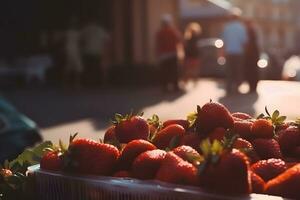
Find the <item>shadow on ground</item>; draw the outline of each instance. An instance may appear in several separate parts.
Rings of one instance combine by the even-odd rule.
[[[136,112],[140,111],[142,108],[156,104],[162,101],[174,101],[185,93],[184,92],[164,93],[158,88],[149,88],[145,89],[139,88],[133,88],[129,89],[106,89],[73,91],[51,90],[41,90],[37,89],[33,90],[22,90],[6,92],[4,95],[18,110],[25,114],[37,123],[40,128],[47,128],[49,127],[85,119],[91,120],[96,130],[106,128],[110,120],[114,115],[116,113],[126,114],[133,110]],[[107,121],[107,124],[103,124],[103,121]]]
[[[225,96],[220,98],[219,101],[221,103],[228,107],[231,112],[244,112],[249,114],[253,117],[256,113],[254,105],[257,101],[259,96],[257,93],[250,93],[248,94],[239,94],[234,96]]]

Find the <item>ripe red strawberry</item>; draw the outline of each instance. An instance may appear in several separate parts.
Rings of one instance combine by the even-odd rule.
[[[196,119],[197,130],[201,133],[205,134],[205,135],[212,131],[216,128],[218,127],[222,127],[226,129],[231,128],[233,127],[234,121],[231,115],[231,114],[225,106],[219,103],[214,102],[210,102],[205,104],[202,108],[198,108],[197,121]]]
[[[252,139],[253,136],[252,135],[251,129],[252,129],[253,122],[249,120],[238,120],[240,121],[236,121],[235,120],[233,129],[234,133],[238,134],[240,137],[249,140],[247,139]]]
[[[249,194],[251,191],[251,181],[249,172],[248,174],[249,166],[249,162],[248,158],[245,154],[240,151],[236,149],[231,149],[231,147],[216,141],[212,144],[208,140],[204,140],[201,144],[201,146],[205,160],[200,163],[199,168],[199,176],[200,186],[217,192],[229,194]]]
[[[156,147],[151,143],[145,140],[133,140],[127,144],[121,152],[121,154],[119,158],[118,165],[119,169],[125,169],[127,170],[131,168],[133,162],[137,156],[146,151],[156,149]]]
[[[249,172],[251,176],[252,194],[253,193],[262,193],[264,192],[265,184],[264,180],[258,175],[255,173],[251,171],[249,171]]]
[[[282,130],[277,133],[278,137],[278,139],[277,140],[283,153],[287,155],[291,154],[297,146],[300,146],[300,132],[298,127],[296,126],[290,126],[287,128]]]
[[[180,125],[176,124],[172,124],[164,128],[158,132],[155,136],[153,140],[153,145],[154,143],[156,147],[160,149],[164,149],[170,146],[170,144],[171,140],[175,137],[178,137],[180,143],[181,139],[185,134],[185,129]]]
[[[189,146],[181,145],[183,146],[180,146],[172,150],[174,154],[175,153],[178,156],[182,158],[182,159],[191,163],[194,163],[195,159],[200,157],[200,155],[196,150]]]
[[[81,174],[102,175],[111,175],[117,162],[119,155],[119,150],[115,147],[113,145],[101,143],[92,140],[86,139],[76,139],[70,143],[68,150],[65,155],[66,157],[66,170],[77,173]]]
[[[266,183],[266,189],[265,191],[267,194],[281,196],[286,198],[299,199],[300,199],[299,184],[300,186],[300,164],[298,164],[293,167],[287,170],[278,176],[271,180]]]
[[[201,142],[202,138],[199,134],[187,132],[181,139],[180,144],[181,145],[191,146],[193,148],[198,151],[200,151],[199,146],[199,145]]]
[[[287,169],[286,163],[283,160],[279,159],[272,159],[274,158],[266,160],[261,160],[257,162],[251,166],[251,170],[258,175],[265,181],[268,181],[274,178],[283,172]]]
[[[120,170],[122,171],[118,171],[112,175],[114,176],[112,177],[117,177],[122,178],[131,177],[131,176],[130,172],[125,170]]]
[[[63,167],[63,160],[60,152],[58,151],[49,151],[45,153],[41,159],[40,164],[41,169],[48,170],[57,171],[61,171]]]
[[[208,136],[211,142],[213,142],[215,140],[221,141],[225,139],[224,138],[226,130],[224,128],[220,127],[216,128],[211,132],[208,135]]]
[[[167,153],[166,152],[162,150],[156,149],[157,150],[153,150],[147,151],[139,155],[134,161],[132,165],[132,172],[134,177],[137,178],[144,180],[149,179],[154,179],[156,174],[160,167],[162,162],[165,157]]]
[[[117,140],[115,132],[115,126],[113,125],[114,126],[110,126],[106,131],[104,135],[104,143],[109,143],[113,141],[116,141]]]
[[[297,158],[300,158],[300,146],[296,146],[298,147],[295,147],[292,153],[293,156]]]
[[[163,126],[164,128],[170,125],[175,124],[181,125],[186,131],[188,129],[190,124],[188,120],[178,119],[171,119],[173,120],[168,120],[164,122],[163,121]]]
[[[250,176],[248,172],[249,166],[249,160],[245,154],[236,149],[232,149],[231,151],[227,152],[225,151],[221,156],[216,170],[217,172],[217,178],[216,183],[217,181],[216,187],[217,191],[228,194],[249,194],[251,191],[251,180]]]
[[[282,155],[279,144],[278,143],[275,139],[264,139],[260,138],[252,141],[252,146],[253,144],[254,149],[258,155],[261,159],[278,158],[282,158]]]
[[[252,145],[249,141],[246,140],[241,138],[237,138],[235,142],[233,144],[233,148],[238,149],[247,155],[249,159],[250,163],[258,162],[259,158]]]
[[[196,167],[192,164],[184,160],[172,152],[168,152],[165,157],[161,164],[161,165],[156,175],[155,179],[158,180],[170,183],[179,184],[192,185],[196,185],[198,181],[197,172],[197,171]]]
[[[253,122],[253,123],[251,131],[253,136],[253,137],[258,138],[273,138],[274,136],[274,127],[271,120],[263,119],[258,119]]]
[[[116,122],[114,122],[116,127],[115,129],[115,133],[117,138],[120,143],[127,143],[133,140],[138,139],[142,139],[147,140],[149,135],[149,126],[146,120],[140,116],[132,116],[132,114],[128,115],[127,114],[124,118],[121,114],[116,114]]]
[[[249,150],[253,150],[253,148],[252,144],[248,141],[244,139],[240,138],[237,138],[233,144],[233,148],[238,149],[245,150],[243,149],[247,150],[245,149]]]
[[[232,113],[232,117],[237,118],[243,120],[252,119],[252,118],[249,114],[241,112],[234,112],[236,113]]]

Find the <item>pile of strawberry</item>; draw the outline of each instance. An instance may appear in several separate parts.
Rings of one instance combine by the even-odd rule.
[[[77,139],[73,136],[68,147],[60,143],[59,147],[50,149],[43,156],[40,163],[41,168],[45,170],[65,171],[69,173],[121,177],[129,177],[144,180],[157,180],[170,183],[197,186],[214,193],[233,195],[241,195],[255,193],[270,194],[290,198],[300,199],[300,130],[299,121],[285,122],[286,116],[281,116],[277,110],[271,115],[266,108],[266,114],[262,114],[256,119],[245,113],[230,113],[224,105],[210,101],[201,107],[197,106],[197,111],[188,115],[187,119],[168,120],[161,122],[156,114],[150,119],[146,120],[140,115],[131,114],[124,116],[116,113],[114,124],[105,132],[104,141],[99,142],[87,139]]]

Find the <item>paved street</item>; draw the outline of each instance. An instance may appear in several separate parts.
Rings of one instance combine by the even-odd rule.
[[[79,132],[81,136],[97,139],[102,137],[105,129],[110,125],[109,121],[113,117],[114,113],[118,112],[123,114],[128,112],[132,109],[135,111],[144,111],[146,117],[150,117],[154,113],[158,114],[162,119],[173,118],[185,118],[186,114],[195,110],[197,104],[202,105],[210,100],[219,101],[228,106],[231,111],[241,111],[256,115],[264,111],[264,107],[267,105],[270,111],[278,109],[290,119],[294,119],[300,115],[300,83],[292,82],[260,81],[258,88],[258,94],[244,94],[227,97],[225,95],[222,82],[209,79],[197,81],[196,85],[188,84],[185,92],[175,93],[164,93],[158,88],[148,88],[144,89],[140,88],[87,90],[81,91],[71,92],[52,90],[26,90],[10,91],[3,95],[20,110],[36,122],[40,127],[45,140],[51,140],[55,142],[60,138],[66,141],[71,133]],[[245,85],[242,89],[246,89]]]

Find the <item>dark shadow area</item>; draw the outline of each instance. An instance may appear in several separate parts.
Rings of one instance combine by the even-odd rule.
[[[256,115],[254,105],[258,98],[259,97],[257,93],[249,93],[247,94],[240,94],[233,96],[225,96],[220,98],[219,101],[219,102],[223,104],[232,112],[244,112],[249,114],[252,116]]]
[[[20,90],[12,92],[6,92],[4,95],[18,110],[26,115],[36,122],[40,128],[44,128],[88,118],[95,121],[95,125],[96,129],[106,128],[103,123],[96,123],[100,121],[107,121],[107,125],[115,113],[127,114],[131,111],[137,112],[148,106],[154,105],[162,101],[173,101],[183,95],[184,95],[184,91],[176,92],[164,93],[158,88],[151,87],[147,88],[143,88],[127,87],[128,88],[114,89],[109,88],[103,89],[89,89],[74,91],[52,90],[41,90],[37,89],[33,90]]]

